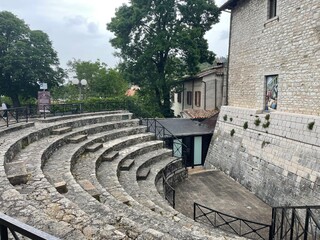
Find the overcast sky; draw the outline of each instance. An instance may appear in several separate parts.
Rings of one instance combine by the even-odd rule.
[[[68,60],[77,59],[94,61],[98,59],[108,64],[108,66],[113,67],[117,64],[117,60],[113,55],[114,50],[110,45],[109,40],[113,35],[106,30],[106,23],[110,22],[115,13],[115,9],[125,3],[130,2],[127,0],[0,0],[0,11],[10,11],[19,18],[24,20],[32,30],[41,30],[48,34],[50,39],[53,43],[53,47],[58,53],[61,65],[64,69]],[[209,48],[219,56],[226,56],[228,49],[229,23],[229,13],[223,13],[220,18],[220,23],[216,24],[206,35],[209,43]],[[216,4],[219,6],[227,0],[216,0]]]

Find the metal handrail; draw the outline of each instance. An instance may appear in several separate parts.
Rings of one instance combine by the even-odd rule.
[[[319,215],[317,218],[313,212],[313,210],[320,211],[320,206],[287,206],[285,207],[274,207],[272,210],[272,223],[270,231],[270,239],[305,239],[305,240],[309,239],[316,240],[320,239],[320,228]]]
[[[23,236],[36,240],[56,240],[60,239],[53,236],[28,225],[17,220],[4,214],[0,213],[0,239],[3,240],[8,240],[9,236],[8,235],[8,230],[10,231],[15,240],[19,240],[17,233],[21,234]]]
[[[194,213],[193,217],[196,222],[203,218],[205,219],[203,222],[211,225],[217,228],[222,228],[227,231],[231,232],[240,236],[249,237],[253,239],[268,239],[271,225],[257,222],[238,217],[223,213],[202,205],[194,202]],[[200,215],[197,215],[197,209],[199,209],[201,213]],[[214,215],[212,217],[208,215]]]

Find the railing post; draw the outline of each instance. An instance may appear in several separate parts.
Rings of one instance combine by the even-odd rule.
[[[295,208],[293,208],[292,211],[291,219],[290,234],[290,239],[293,239],[294,230],[295,216]]]
[[[43,106],[44,119],[46,119],[46,105]]]
[[[284,225],[283,227],[284,221],[284,215],[286,210],[285,209],[284,207],[281,212],[281,228],[280,235],[280,239],[283,239],[283,231]]]
[[[193,220],[196,221],[196,204],[194,201],[194,207],[193,216]]]
[[[173,200],[172,198],[173,202],[173,207],[175,210],[175,190],[173,190]]]
[[[26,119],[26,122],[28,122],[29,112],[29,108],[27,106],[25,110],[26,112],[26,117],[25,115]]]
[[[5,110],[4,112],[4,116],[6,116],[6,124],[8,128],[9,126],[9,114],[8,110]]]
[[[154,120],[155,128],[155,137],[157,140],[157,124],[156,119],[152,119]]]
[[[272,218],[271,225],[269,231],[269,240],[275,239],[274,238],[275,231],[276,217],[276,208],[272,208]]]
[[[2,225],[0,225],[0,236],[1,240],[8,240],[8,230],[6,226]]]
[[[308,230],[309,226],[310,212],[311,211],[309,207],[306,209],[305,227],[304,230],[304,240],[307,240],[308,238]]]

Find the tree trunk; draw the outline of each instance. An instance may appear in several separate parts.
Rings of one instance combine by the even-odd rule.
[[[8,96],[11,98],[13,105],[13,107],[20,107],[20,105],[21,105],[17,94],[15,93],[13,93]]]

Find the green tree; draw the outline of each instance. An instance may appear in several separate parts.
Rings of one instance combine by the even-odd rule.
[[[207,42],[204,38],[206,31],[210,30],[211,26],[219,21],[219,10],[213,0],[131,0],[129,5],[123,5],[116,11],[116,15],[106,27],[116,36],[110,42],[116,49],[121,50],[116,54],[123,59],[122,68],[127,74],[129,80],[141,86],[153,101],[161,111],[164,116],[171,116],[170,105],[170,91],[175,84],[177,79],[187,74],[190,75],[197,73],[199,63],[207,62],[212,63],[215,55],[209,50]]]
[[[128,86],[128,84],[124,79],[121,74],[117,69],[111,68],[107,68],[106,64],[97,60],[96,62],[76,60],[68,62],[69,69],[79,80],[83,79],[87,80],[88,84],[86,87],[86,95],[89,97],[111,97],[124,95],[125,92]]]
[[[57,57],[57,53],[53,50],[52,45],[47,34],[39,30],[32,30],[20,19],[11,13],[3,10],[0,14],[0,95],[5,95],[10,97],[14,106],[20,106],[20,102],[19,98],[24,98],[37,97],[37,92],[39,89],[38,82],[47,82],[49,87],[55,86],[62,82],[64,76],[63,71],[59,66],[59,61]]]

